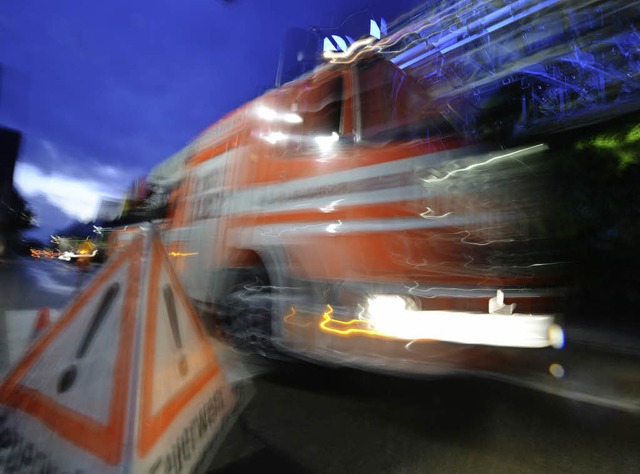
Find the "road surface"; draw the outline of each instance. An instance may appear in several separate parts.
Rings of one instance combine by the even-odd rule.
[[[431,378],[402,378],[344,368],[330,368],[289,360],[273,361],[224,349],[240,359],[253,378],[255,394],[226,439],[207,472],[216,473],[271,472],[331,473],[518,472],[640,473],[640,367],[636,341],[627,334],[614,337],[585,327],[567,330],[567,346],[555,354],[556,367],[541,371]],[[82,275],[72,266],[62,262],[21,259],[3,262],[0,268],[0,307],[3,311],[6,337],[6,319],[43,306],[60,310],[91,275]],[[9,340],[0,343],[4,371],[7,367]]]

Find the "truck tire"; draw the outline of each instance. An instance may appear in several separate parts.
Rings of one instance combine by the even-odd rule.
[[[272,351],[273,347],[271,341],[272,332],[271,328],[272,318],[272,293],[267,273],[265,267],[254,267],[250,268],[233,270],[227,272],[229,284],[226,294],[218,301],[217,308],[218,318],[224,332],[231,340],[236,348],[245,351],[267,355]]]

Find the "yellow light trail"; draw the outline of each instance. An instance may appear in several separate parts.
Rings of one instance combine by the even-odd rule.
[[[304,323],[296,322],[298,321],[293,320],[297,313],[294,307],[290,307],[291,312],[284,316],[284,322],[288,324],[303,327],[308,327],[311,322],[312,321],[308,321]]]
[[[198,252],[185,253],[179,252],[169,252],[169,256],[176,257],[180,257],[189,256],[198,255]]]
[[[327,305],[328,309],[323,315],[322,321],[320,322],[319,326],[323,331],[343,336],[348,336],[354,334],[359,334],[388,339],[390,338],[374,330],[366,329],[367,322],[358,319],[354,319],[350,321],[341,321],[331,318],[331,314],[333,313],[333,309],[331,305]],[[333,327],[329,327],[330,324],[334,326],[338,326],[345,329],[340,329]]]

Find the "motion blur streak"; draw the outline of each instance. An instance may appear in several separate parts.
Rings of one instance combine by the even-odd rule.
[[[449,117],[468,130],[490,126],[489,115],[476,123],[469,119],[469,107],[489,111],[499,100],[497,92],[514,106],[520,102],[520,110],[514,110],[508,120],[513,122],[515,132],[527,134],[537,127],[553,133],[553,127],[568,128],[580,117],[616,117],[625,108],[633,107],[640,80],[637,53],[638,33],[636,27],[639,1],[620,0],[576,2],[569,0],[482,2],[461,0],[453,3],[443,2],[421,11],[411,25],[399,28],[391,35],[376,43],[397,66],[430,87],[433,97],[450,108]],[[469,100],[465,103],[455,101],[461,97]],[[503,123],[506,115],[495,117]]]
[[[404,370],[406,340],[428,341],[412,345],[412,354],[430,370],[444,360],[433,357],[433,341],[484,346],[531,348],[564,347],[564,331],[554,323],[577,299],[571,280],[575,277],[576,242],[593,234],[593,229],[577,221],[601,206],[576,185],[594,149],[616,154],[620,172],[637,162],[638,127],[598,128],[609,118],[620,119],[637,109],[640,86],[637,28],[640,0],[575,3],[565,0],[463,1],[423,5],[379,35],[325,55],[326,62],[305,75],[271,90],[210,126],[185,151],[183,179],[172,192],[163,236],[172,250],[198,254],[198,258],[177,260],[178,271],[190,298],[220,310],[228,332],[240,346],[271,343],[292,353],[325,360],[327,352],[349,364],[351,354],[374,361],[382,357],[399,370]],[[476,360],[459,358],[460,366],[478,367]],[[598,252],[585,252],[589,263],[601,257]],[[488,357],[487,365],[505,366]],[[381,310],[382,296],[391,307]]]
[[[369,45],[374,42],[374,37],[369,37],[358,40],[351,44],[345,52],[331,51],[325,51],[323,54],[324,58],[329,60],[333,62],[350,62],[355,61],[359,56],[353,53],[364,47]]]
[[[306,327],[310,325],[311,324],[310,320],[303,323],[299,322],[294,319],[297,314],[295,308],[291,307],[289,312],[283,319],[286,324],[289,324],[302,327]]]
[[[530,152],[539,152],[548,150],[547,146],[543,144],[538,144],[533,146],[511,152],[490,158],[484,161],[472,164],[460,169],[457,169],[448,173],[442,177],[431,177],[422,180],[425,182],[430,183],[446,180],[455,175],[469,171],[475,168],[482,167],[494,162],[519,156],[528,154]]]
[[[539,316],[533,317],[522,315],[506,315],[463,313],[451,311],[419,311],[397,310],[392,313],[372,312],[370,324],[379,334],[400,339],[429,339],[468,344],[477,344],[508,347],[524,347],[539,348],[551,346],[557,343],[552,337],[552,317]]]
[[[553,323],[553,316],[543,316],[464,313],[449,311],[419,311],[407,308],[411,306],[403,297],[388,295],[379,295],[370,299],[363,319],[353,319],[349,321],[336,320],[332,316],[334,309],[328,304],[319,326],[323,331],[341,336],[362,335],[394,339],[417,340],[434,340],[466,344],[473,344],[508,347],[539,348],[552,346],[558,348],[562,348],[564,337],[561,328]]]
[[[355,319],[348,321],[340,321],[332,318],[331,316],[334,310],[331,305],[327,305],[328,309],[325,312],[320,323],[320,328],[324,331],[342,336],[349,336],[353,334],[356,334],[372,336],[385,337],[385,335],[373,330],[366,329],[367,323],[361,320]]]

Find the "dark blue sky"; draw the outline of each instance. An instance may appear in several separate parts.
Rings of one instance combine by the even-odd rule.
[[[23,131],[24,140],[15,175],[17,185],[38,214],[41,228],[36,235],[44,238],[74,217],[91,218],[101,195],[119,197],[136,177],[145,175],[156,164],[178,151],[212,122],[273,86],[285,35],[292,28],[313,28],[356,36],[368,33],[367,16],[391,20],[420,2],[413,0],[388,1],[378,0],[237,0],[230,2],[219,0],[113,0],[109,2],[89,2],[85,0],[4,0],[0,15],[0,64],[3,74],[0,108],[0,124]],[[356,12],[349,23],[343,21]]]

